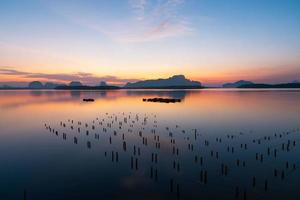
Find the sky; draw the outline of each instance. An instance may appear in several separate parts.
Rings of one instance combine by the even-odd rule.
[[[23,84],[30,81],[37,80],[45,82],[68,82],[74,80],[81,81],[86,84],[94,85],[102,81],[106,81],[110,84],[120,85],[138,80],[166,78],[176,74],[183,74],[190,79],[197,80],[208,86],[216,86],[226,82],[236,81],[241,79],[267,83],[289,82],[300,79],[300,0],[294,0],[118,0],[0,0],[0,83],[6,83]]]

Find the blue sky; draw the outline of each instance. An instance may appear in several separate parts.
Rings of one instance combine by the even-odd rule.
[[[78,79],[93,84],[95,80],[114,78],[111,82],[119,84],[129,80],[166,77],[176,74],[184,74],[190,78],[198,80],[211,85],[215,85],[239,79],[248,79],[260,82],[282,82],[300,79],[300,1],[292,0],[141,0],[75,0],[71,1],[61,0],[2,0],[0,4],[0,81],[25,81],[33,78],[11,72],[16,71],[36,74],[35,78],[57,82],[68,80],[61,79],[62,75],[78,75]],[[83,74],[89,74],[90,82]],[[9,68],[11,73],[6,73]]]

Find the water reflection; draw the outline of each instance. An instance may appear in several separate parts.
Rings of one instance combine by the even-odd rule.
[[[171,98],[180,99],[184,100],[186,96],[194,93],[198,93],[202,91],[196,90],[145,90],[127,90],[126,93],[129,96],[149,96],[166,97]]]
[[[198,93],[201,91],[175,90],[159,90],[149,91],[135,90],[113,91],[80,91],[76,90],[72,91],[54,91],[44,90],[46,91],[38,90],[33,90],[31,91],[0,91],[0,96],[2,92],[6,96],[10,95],[9,100],[6,104],[0,104],[1,108],[14,108],[20,106],[24,106],[32,104],[43,104],[53,102],[63,102],[61,103],[70,102],[80,99],[85,98],[92,98],[96,100],[101,100],[105,97],[105,100],[114,100],[118,98],[131,97],[141,97],[141,101],[143,97],[162,97],[175,98],[184,100],[186,96],[194,93]],[[18,97],[21,92],[27,97],[20,100]],[[15,96],[18,99],[14,99]]]
[[[0,91],[0,156],[1,160],[0,171],[0,199],[20,199],[24,196],[29,199],[156,199],[299,199],[300,158],[299,149],[300,90],[267,90],[263,91],[249,90],[167,90],[73,91],[44,91]],[[174,104],[145,103],[141,99],[154,97],[171,98],[182,98],[182,102]],[[96,101],[92,103],[82,102],[82,98],[92,98]]]

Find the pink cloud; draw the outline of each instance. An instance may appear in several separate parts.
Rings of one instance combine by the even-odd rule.
[[[7,67],[1,67],[0,70],[0,75],[7,76],[12,76],[25,79],[32,80],[48,81],[51,82],[64,83],[74,81],[79,81],[85,84],[92,85],[98,85],[101,81],[105,81],[112,84],[119,85],[123,85],[127,83],[128,82],[134,82],[140,80],[138,79],[131,79],[121,78],[114,76],[98,76],[91,73],[82,72],[72,73],[71,74],[61,73],[47,74],[49,73],[40,73],[28,72],[22,71]]]

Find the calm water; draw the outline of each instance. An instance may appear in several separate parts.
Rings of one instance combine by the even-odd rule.
[[[148,91],[136,90],[72,92],[68,91],[0,91],[0,199],[47,199],[69,199],[73,200],[86,199],[257,199],[300,199],[300,90],[259,91],[253,90],[194,90],[178,91],[154,90]],[[181,98],[183,102],[172,104],[143,102],[142,98],[161,97]],[[82,102],[82,98],[94,98],[96,102],[88,103]]]

